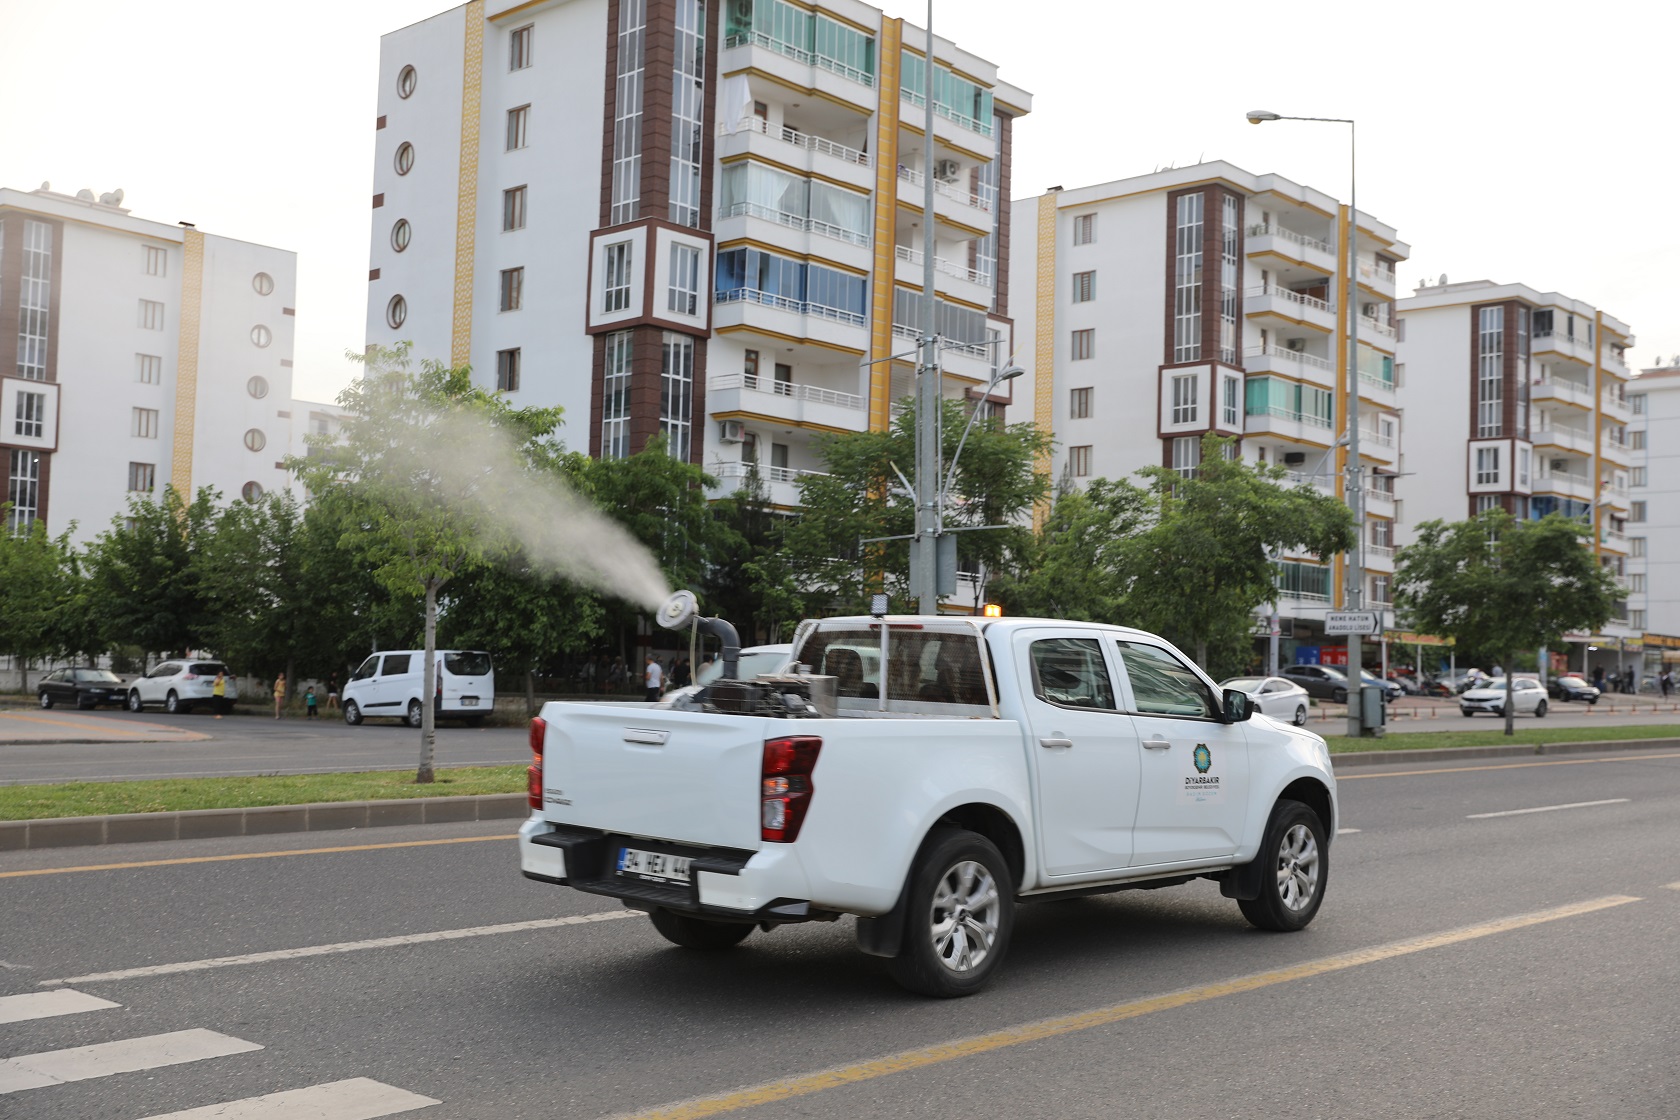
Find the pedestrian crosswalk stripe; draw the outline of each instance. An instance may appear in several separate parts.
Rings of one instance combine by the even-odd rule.
[[[199,1061],[264,1049],[261,1045],[208,1030],[192,1029],[0,1060],[0,1094]]]
[[[60,990],[0,997],[0,1024],[5,1024],[87,1012],[122,1006],[117,1003],[71,989]]]
[[[149,1117],[145,1120],[369,1120],[436,1105],[440,1101],[365,1078],[356,1078]]]

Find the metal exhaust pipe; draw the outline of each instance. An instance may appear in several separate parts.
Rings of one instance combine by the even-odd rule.
[[[685,589],[677,591],[667,599],[656,614],[656,621],[663,627],[675,631],[694,625],[702,632],[717,638],[722,646],[720,679],[737,680],[740,641],[736,629],[725,619],[713,617],[699,617],[696,621],[697,599],[693,593]]]

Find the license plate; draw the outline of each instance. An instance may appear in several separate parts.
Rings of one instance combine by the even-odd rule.
[[[459,702],[462,707],[473,707],[478,706],[479,701],[477,697],[462,697]]]
[[[630,848],[623,848],[620,852],[617,868],[619,875],[662,882],[689,883],[691,857],[644,851]]]

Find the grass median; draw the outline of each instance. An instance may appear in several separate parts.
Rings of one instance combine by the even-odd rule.
[[[1536,746],[1575,743],[1680,738],[1680,725],[1611,725],[1588,728],[1541,728],[1529,720],[1518,722],[1514,734],[1508,737],[1500,730],[1466,730],[1393,733],[1380,738],[1354,738],[1343,735],[1324,736],[1331,752],[1336,753],[1501,746]]]
[[[311,774],[0,786],[0,821],[336,802],[515,793],[525,790],[524,765],[439,770],[433,784],[416,785],[413,770],[330,774]]]

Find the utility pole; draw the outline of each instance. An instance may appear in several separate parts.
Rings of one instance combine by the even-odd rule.
[[[921,355],[917,375],[916,408],[916,535],[912,549],[911,584],[919,615],[938,614],[938,546],[942,531],[942,376],[939,365],[935,285],[935,249],[934,148],[935,140],[933,3],[928,0],[924,80],[925,116],[923,159],[924,198],[923,219],[923,278]]]

